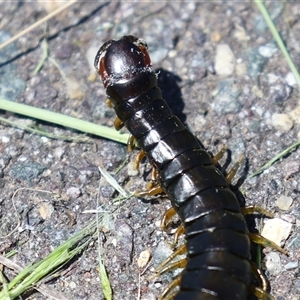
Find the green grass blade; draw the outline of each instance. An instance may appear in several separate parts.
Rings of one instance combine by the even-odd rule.
[[[105,169],[98,167],[99,170],[102,175],[107,181],[110,185],[114,187],[122,196],[126,198],[130,196],[118,183]]]
[[[285,46],[285,45],[270,16],[263,1],[261,0],[260,0],[255,1],[255,2],[264,18],[273,36],[285,58],[298,84],[300,87],[300,76],[298,71],[290,55]],[[300,141],[298,141],[284,150],[269,161],[265,164],[259,169],[249,176],[249,179],[261,173],[266,169],[269,167],[278,160],[292,151],[300,145]]]
[[[2,300],[11,300],[11,298],[10,298],[8,289],[6,280],[4,276],[3,275],[2,271],[0,269],[0,284],[2,287],[2,289],[1,294],[3,291],[3,295],[0,298]]]
[[[295,150],[299,145],[300,147],[300,141],[297,141],[297,142],[293,144],[277,155],[265,164],[259,169],[249,176],[249,179],[261,173],[266,169],[269,167],[278,160],[282,158],[284,156]]]
[[[107,273],[105,269],[105,267],[102,261],[101,257],[99,257],[99,272],[102,289],[102,291],[106,300],[112,300],[112,290]]]
[[[77,233],[72,237],[54,250],[45,258],[39,262],[33,265],[29,266],[25,268],[7,285],[8,289],[9,296],[12,300],[17,297],[27,290],[31,288],[36,284],[42,279],[48,276],[59,269],[76,255],[80,253],[90,242],[91,239],[95,238],[95,228],[96,230],[95,222],[94,222]],[[3,289],[0,293],[0,299],[5,299],[5,292]]]
[[[126,144],[129,136],[129,134],[120,133],[114,129],[99,125],[93,124],[93,123],[67,116],[61,114],[38,108],[19,103],[14,102],[6,100],[7,99],[0,98],[0,109],[23,115],[55,124],[67,127],[90,134],[91,134],[105,138],[121,143]]]
[[[264,1],[258,1],[260,0],[256,1],[255,2],[264,18],[274,38],[277,43],[287,62],[299,86],[300,86],[300,76],[298,71],[289,53],[286,48],[284,43],[273,22],[268,12],[264,3]]]

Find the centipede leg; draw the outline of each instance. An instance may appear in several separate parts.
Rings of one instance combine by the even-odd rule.
[[[172,221],[172,220],[176,214],[176,210],[172,207],[166,211],[161,221],[161,223],[160,227],[165,231],[167,231]],[[179,236],[185,233],[185,230],[183,225],[180,225],[177,229],[174,235],[174,240],[172,246],[172,248],[175,248],[178,243],[178,240]]]
[[[181,281],[181,276],[179,275],[175,277],[175,278],[167,287],[163,292],[161,298],[160,296],[159,300],[172,300],[175,296],[178,293],[176,292],[171,293],[176,287],[180,285]]]
[[[127,141],[127,148],[128,152],[132,152],[134,150],[135,146],[135,142],[136,140],[133,135],[130,135]]]
[[[106,99],[105,103],[107,107],[112,108],[114,108],[114,106],[111,100],[110,99]]]
[[[153,196],[164,193],[164,191],[162,187],[158,185],[153,187],[149,190],[139,192],[135,192],[135,196],[140,197]]]
[[[162,269],[161,269],[157,275],[158,276],[170,271],[174,270],[178,268],[185,268],[187,264],[187,259],[185,258],[180,260],[179,260],[172,263],[166,266]]]
[[[265,209],[257,205],[252,205],[250,206],[249,206],[241,208],[241,213],[245,215],[253,214],[255,213],[259,213],[263,215],[268,217],[272,218],[275,216],[272,213]]]
[[[263,300],[275,300],[274,297],[273,297],[265,291],[258,287],[256,287],[252,285],[251,284],[249,288],[251,293],[255,295],[258,299]]]
[[[260,281],[260,285],[262,290],[267,293],[268,285],[267,281],[264,275],[260,269],[258,269],[255,263],[251,262],[251,266],[252,272],[256,279]]]
[[[261,245],[265,247],[270,247],[277,250],[278,251],[288,256],[288,252],[282,248],[272,241],[258,234],[250,233],[248,233],[250,240],[257,244]]]
[[[124,123],[117,117],[114,122],[114,126],[117,131],[118,131],[122,128],[124,127]]]
[[[230,184],[233,178],[237,172],[239,167],[240,167],[241,164],[244,159],[244,156],[241,156],[239,159],[229,171],[226,176],[226,178],[225,176],[227,182],[229,183],[227,184]]]
[[[135,157],[133,165],[133,169],[136,170],[139,168],[140,163],[145,156],[146,156],[146,152],[142,150],[143,151],[140,151],[136,157]]]
[[[176,256],[184,254],[188,251],[187,250],[186,244],[185,244],[181,246],[176,250],[163,262],[158,266],[155,270],[156,273],[160,273],[165,267],[168,263],[172,261]]]
[[[174,240],[172,246],[173,249],[177,246],[179,237],[183,234],[185,233],[185,229],[183,225],[180,225],[177,229],[174,235]]]
[[[212,161],[213,165],[215,165],[216,166],[221,158],[222,158],[227,150],[227,147],[224,146],[216,155],[212,157]]]
[[[161,221],[161,223],[160,227],[164,230],[166,231],[171,223],[171,221],[176,214],[176,210],[172,207],[170,208],[165,212]]]
[[[149,181],[147,185],[147,189],[149,190],[153,187],[159,185],[158,178],[159,180],[159,174],[157,168],[154,166],[153,165],[151,172],[151,180]]]

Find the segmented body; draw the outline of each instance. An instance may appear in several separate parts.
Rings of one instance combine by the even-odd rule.
[[[247,299],[251,276],[250,253],[250,242],[244,217],[240,212],[240,207],[235,195],[230,189],[223,175],[212,163],[210,155],[202,148],[197,139],[170,110],[166,102],[162,98],[161,92],[157,85],[157,77],[151,66],[146,44],[142,41],[132,36],[126,36],[119,40],[106,42],[99,50],[95,60],[95,65],[101,76],[108,96],[115,110],[118,117],[137,141],[139,147],[146,152],[148,158],[158,170],[160,183],[172,203],[184,225],[187,249],[187,265],[182,273],[179,291],[173,299],[179,300],[196,299],[213,299],[240,300]]]

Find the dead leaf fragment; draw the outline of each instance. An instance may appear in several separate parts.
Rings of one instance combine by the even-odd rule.
[[[149,250],[146,250],[141,252],[138,259],[137,258],[137,263],[139,267],[140,268],[144,268],[147,264],[149,261],[151,257],[151,254]]]

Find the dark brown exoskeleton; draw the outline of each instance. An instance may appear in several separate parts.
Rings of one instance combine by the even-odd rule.
[[[250,261],[250,240],[265,245],[270,245],[282,252],[282,249],[258,235],[249,233],[245,221],[244,214],[258,212],[269,215],[266,211],[258,207],[241,208],[234,194],[229,187],[230,182],[236,171],[237,164],[226,177],[215,167],[223,152],[212,158],[201,146],[196,138],[170,110],[166,102],[162,98],[161,91],[157,85],[157,76],[153,71],[145,42],[133,36],[125,36],[117,41],[112,40],[107,42],[99,49],[95,61],[95,66],[103,81],[109,101],[109,105],[113,107],[117,115],[115,126],[118,130],[124,125],[135,139],[138,145],[142,150],[140,157],[145,154],[156,170],[159,184],[145,194],[152,195],[161,192],[165,192],[171,200],[172,208],[166,212],[163,222],[165,226],[169,223],[174,214],[178,214],[182,222],[177,234],[185,233],[186,243],[177,249],[170,259],[156,270],[159,274],[177,267],[184,268],[183,272],[178,276],[174,280],[163,293],[161,299],[173,299],[180,300],[205,299],[242,300],[247,299],[249,294],[253,294],[260,299],[273,299],[266,291],[266,283],[262,276],[257,276],[259,272]],[[252,271],[262,282],[262,287],[255,287],[250,283]],[[176,255],[185,253],[187,258],[168,264]]]

